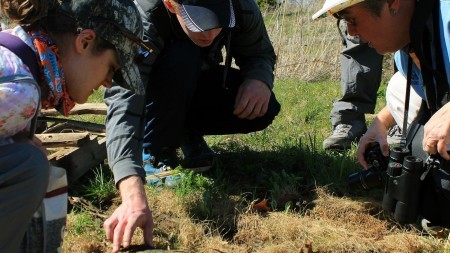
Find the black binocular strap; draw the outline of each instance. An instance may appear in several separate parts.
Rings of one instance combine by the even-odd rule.
[[[404,115],[403,117],[402,134],[400,145],[403,149],[407,147],[407,134],[411,131],[406,129],[408,129],[408,116],[409,112],[410,92],[411,88],[412,70],[412,60],[411,56],[408,57],[407,76],[407,80],[405,96]]]

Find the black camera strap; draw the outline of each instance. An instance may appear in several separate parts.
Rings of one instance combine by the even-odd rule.
[[[402,148],[406,148],[407,146],[407,135],[410,131],[411,130],[406,131],[404,130],[408,129],[408,116],[409,112],[410,92],[411,88],[412,70],[412,59],[409,55],[408,59],[407,74],[407,80],[405,96],[404,114],[403,119],[403,124],[402,129],[403,129],[400,143],[400,147]]]

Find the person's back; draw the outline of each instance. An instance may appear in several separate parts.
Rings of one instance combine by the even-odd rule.
[[[40,101],[40,95],[37,84],[32,75],[29,69],[18,56],[6,48],[0,46],[0,62],[3,62],[0,66],[0,99],[1,103],[0,112],[0,143],[10,143],[12,137],[20,132],[29,130],[31,121],[39,107]],[[23,29],[16,29],[10,33],[19,36],[24,33]],[[20,78],[20,82],[15,81]]]

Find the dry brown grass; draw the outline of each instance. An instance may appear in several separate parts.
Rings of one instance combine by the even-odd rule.
[[[309,209],[298,212],[272,212],[262,213],[248,212],[248,204],[238,196],[228,196],[219,200],[210,211],[214,213],[217,220],[209,220],[198,218],[196,211],[196,205],[201,202],[202,194],[194,194],[180,199],[172,189],[147,189],[148,199],[152,209],[155,227],[154,232],[154,244],[159,249],[176,250],[184,252],[257,252],[265,253],[290,252],[307,252],[304,244],[311,245],[313,252],[441,252],[450,248],[444,245],[445,241],[422,235],[412,227],[402,228],[383,215],[379,203],[366,199],[353,199],[335,196],[329,193],[323,188],[316,188],[314,199],[307,204]],[[286,5],[272,13],[264,12],[267,19],[267,27],[278,56],[276,78],[309,81],[332,79],[337,80],[340,74],[339,53],[342,49],[336,29],[335,21],[331,19],[312,21],[310,17],[322,1],[314,1],[314,4],[299,6]],[[68,228],[62,252],[78,253],[83,252],[108,252],[111,248],[110,243],[98,238],[98,232],[102,227],[93,228],[92,233],[86,233],[81,236],[73,232],[74,222],[69,215]],[[133,245],[143,245],[142,233],[139,229],[133,238]],[[113,205],[106,214],[109,214],[117,207]]]
[[[335,19],[331,18],[326,18],[319,20],[311,20],[313,13],[321,8],[323,1],[299,1],[304,4],[285,4],[276,10],[262,11],[266,21],[266,26],[277,55],[277,64],[275,72],[276,78],[281,79],[294,79],[309,82],[327,80],[339,80],[340,74],[340,65],[339,60],[340,52],[344,49],[337,28]],[[384,59],[383,73],[383,80],[387,80],[393,73],[393,60],[391,55],[386,55]]]
[[[380,218],[381,209],[378,203],[367,200],[352,200],[348,198],[333,196],[323,188],[317,188],[316,197],[311,208],[303,213],[281,212],[269,212],[265,213],[247,212],[248,208],[240,205],[240,201],[231,201],[236,204],[227,210],[233,212],[229,215],[236,217],[236,230],[231,238],[227,239],[221,234],[220,227],[212,226],[210,221],[200,221],[193,218],[189,211],[191,206],[187,201],[178,199],[173,191],[168,189],[148,190],[148,198],[153,207],[153,215],[155,224],[154,239],[155,246],[160,249],[173,250],[184,252],[252,252],[269,253],[302,252],[306,244],[312,245],[313,252],[434,252],[442,252],[444,248],[444,241],[429,237],[420,236],[419,232],[412,229],[401,229],[391,221]],[[66,252],[76,253],[81,252],[104,252],[109,250],[110,243],[89,241],[87,237],[66,237],[64,248]],[[133,238],[133,245],[143,245],[142,232],[138,231]],[[189,201],[194,201],[201,195],[192,197]]]
[[[296,5],[286,4],[274,11],[263,13],[266,18],[266,25],[277,55],[276,77],[282,79],[297,79],[305,81],[313,81],[329,79],[337,79],[340,73],[339,64],[339,53],[342,49],[334,20],[327,19],[318,21],[314,21],[310,18],[320,4],[319,1],[314,1],[313,4],[303,5]]]

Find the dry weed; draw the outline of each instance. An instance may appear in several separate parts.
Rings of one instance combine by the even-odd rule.
[[[389,229],[392,225],[387,221],[375,218],[372,214],[378,212],[379,205],[368,202],[355,201],[345,198],[340,198],[329,195],[324,189],[317,189],[317,198],[314,202],[315,206],[308,212],[303,215],[292,213],[270,213],[266,216],[255,214],[241,215],[238,225],[238,231],[232,241],[239,245],[245,245],[250,252],[300,252],[306,241],[311,241],[314,252],[436,252],[437,244],[413,231],[409,231],[398,229]]]

